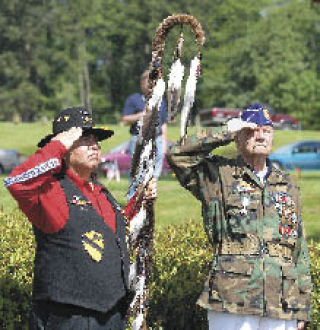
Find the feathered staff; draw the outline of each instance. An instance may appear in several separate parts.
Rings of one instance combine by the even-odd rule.
[[[146,98],[146,103],[143,116],[138,124],[139,130],[139,135],[132,161],[131,173],[133,178],[132,187],[145,187],[153,176],[155,161],[155,147],[156,127],[158,123],[158,112],[165,90],[165,83],[163,78],[162,61],[166,39],[168,34],[173,27],[188,24],[196,38],[198,46],[198,55],[191,61],[190,70],[190,75],[187,81],[182,112],[181,134],[185,135],[187,127],[189,114],[194,98],[197,79],[200,73],[201,48],[204,42],[204,34],[200,23],[192,16],[184,14],[168,16],[157,28],[152,45],[152,60],[149,67],[149,92]],[[132,330],[140,330],[145,322],[147,307],[148,287],[151,281],[152,259],[152,250],[154,234],[154,215],[153,202],[148,201],[147,203],[137,204],[138,210],[135,216],[129,224],[129,244],[132,255],[136,251],[136,261],[131,265],[130,274],[130,280],[131,286],[135,293],[131,306],[133,317]],[[170,71],[168,86],[168,118],[174,120],[180,101],[181,84],[184,73],[184,68],[180,60],[183,43],[183,33],[181,32],[177,45],[174,57],[174,62]],[[136,201],[140,201],[141,192],[137,191]]]

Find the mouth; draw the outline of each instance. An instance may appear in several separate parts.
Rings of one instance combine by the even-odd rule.
[[[267,148],[267,146],[263,144],[258,144],[254,146],[254,150],[256,148],[262,147],[263,148]]]

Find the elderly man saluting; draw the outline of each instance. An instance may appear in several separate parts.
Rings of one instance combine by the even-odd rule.
[[[134,196],[123,211],[107,189],[96,181],[93,175],[101,160],[101,150],[98,142],[112,136],[114,131],[95,127],[90,113],[84,108],[69,108],[56,115],[53,124],[53,133],[41,140],[38,145],[40,149],[25,162],[13,170],[10,176],[3,181],[33,225],[37,245],[34,266],[33,301],[30,320],[30,329],[62,330],[79,329],[125,329],[124,317],[129,303],[128,276],[129,263],[125,237],[125,215],[129,218],[135,213],[134,205],[146,198],[153,199],[156,195],[156,188],[153,182],[147,187],[139,200]]]
[[[228,329],[240,329],[244,330],[267,329],[288,330],[303,329],[310,313],[310,295],[312,287],[309,269],[309,259],[301,215],[301,206],[299,189],[288,174],[271,166],[267,157],[271,153],[273,137],[273,126],[267,110],[260,104],[253,104],[243,111],[240,117],[232,119],[224,126],[184,139],[172,147],[168,155],[168,160],[182,186],[191,191],[194,196],[201,201],[205,227],[208,238],[214,249],[212,268],[203,292],[198,301],[199,305],[208,309],[209,330]],[[214,149],[228,144],[234,140],[240,157],[233,159],[209,154]]]

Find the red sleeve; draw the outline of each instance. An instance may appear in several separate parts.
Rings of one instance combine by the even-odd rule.
[[[64,193],[58,181],[52,175],[61,171],[62,159],[67,151],[63,144],[58,141],[50,141],[47,145],[40,149],[23,163],[17,167],[11,172],[10,176],[4,179],[4,183],[12,195],[17,201],[21,210],[25,213],[29,220],[39,229],[47,233],[56,231],[62,228],[68,217],[68,210]]]

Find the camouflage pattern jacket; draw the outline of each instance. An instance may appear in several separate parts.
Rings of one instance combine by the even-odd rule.
[[[248,314],[288,320],[310,320],[310,296],[312,288],[309,266],[309,259],[302,221],[299,189],[288,174],[270,166],[265,184],[261,182],[254,172],[240,157],[233,159],[210,155],[211,150],[227,144],[233,140],[233,136],[227,132],[226,127],[214,128],[187,138],[172,146],[168,153],[168,161],[182,186],[191,191],[194,196],[201,201],[205,229],[209,240],[214,246],[214,255],[211,272],[206,282],[204,290],[198,301],[199,306],[209,309],[240,314]]]

